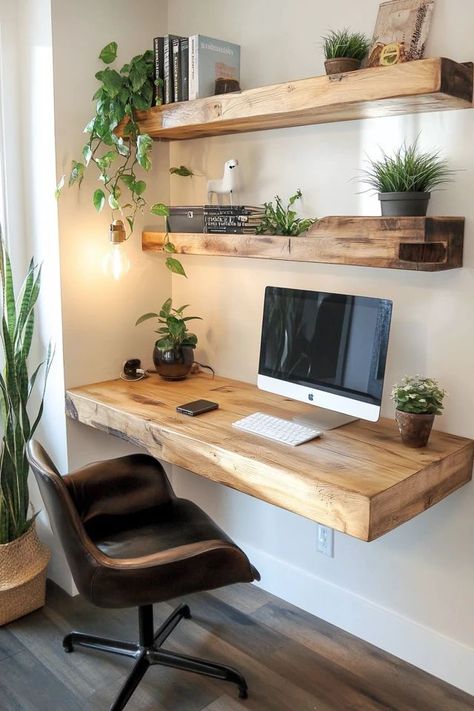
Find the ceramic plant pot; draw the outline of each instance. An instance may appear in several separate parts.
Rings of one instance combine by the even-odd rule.
[[[388,192],[378,194],[381,205],[381,212],[382,216],[426,216],[430,197],[430,192]]]
[[[419,448],[427,445],[433,424],[435,415],[433,414],[421,414],[407,413],[400,410],[396,409],[395,413],[395,417],[403,443],[408,446],[414,448]]]
[[[360,60],[347,57],[341,57],[339,58],[329,59],[324,62],[325,66],[326,74],[329,75],[344,73],[346,73],[360,69],[361,65],[361,61]]]
[[[190,371],[194,361],[194,349],[189,346],[183,346],[169,350],[164,350],[160,349],[155,346],[153,353],[153,360],[157,373],[165,380],[181,380],[186,378]]]
[[[50,557],[50,552],[37,537],[35,522],[20,538],[5,544],[0,544],[0,626],[6,624],[31,612],[43,606],[45,601],[46,570]]]

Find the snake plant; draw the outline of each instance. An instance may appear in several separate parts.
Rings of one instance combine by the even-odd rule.
[[[1,438],[0,473],[0,544],[8,543],[18,538],[27,531],[35,516],[29,516],[28,465],[26,457],[26,444],[33,435],[41,418],[46,384],[53,355],[50,345],[44,360],[29,374],[28,362],[34,329],[34,309],[39,295],[41,279],[41,269],[31,260],[25,279],[17,297],[15,293],[10,259],[0,231],[0,274],[2,299],[1,310],[1,336],[3,368],[0,375],[0,426]],[[32,424],[28,410],[28,404],[41,371],[43,371],[40,400]]]

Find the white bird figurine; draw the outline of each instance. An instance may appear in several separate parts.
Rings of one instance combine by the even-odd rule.
[[[237,180],[236,169],[239,164],[237,159],[229,159],[224,165],[224,173],[222,179],[209,180],[207,184],[208,200],[210,205],[212,202],[212,195],[214,194],[219,195],[228,194],[231,206],[233,203],[233,192],[235,191]],[[219,200],[217,196],[217,202],[219,205]]]

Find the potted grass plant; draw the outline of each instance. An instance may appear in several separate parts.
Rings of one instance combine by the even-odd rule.
[[[35,524],[35,516],[31,514],[28,487],[29,466],[26,457],[26,444],[33,435],[42,415],[44,394],[52,357],[49,347],[45,360],[29,374],[28,362],[34,327],[34,309],[40,291],[41,270],[31,261],[28,271],[19,295],[15,298],[10,260],[0,233],[0,274],[2,294],[2,323],[1,336],[3,367],[0,377],[1,456],[0,463],[0,626],[43,606],[45,598],[46,567],[50,557],[49,550],[38,540]],[[39,407],[32,423],[28,413],[28,404],[38,382],[38,376],[43,368],[43,377]]]
[[[443,409],[443,400],[446,394],[444,389],[440,387],[436,380],[417,375],[413,377],[405,376],[400,383],[394,386],[391,396],[396,405],[395,418],[398,425],[402,440],[409,447],[418,448],[426,446],[428,442],[435,416],[441,414]]]
[[[323,47],[325,59],[325,69],[327,75],[350,72],[359,69],[368,52],[370,45],[370,39],[361,33],[352,33],[347,29],[337,31],[331,30],[327,35],[323,37]]]
[[[187,305],[174,309],[172,303],[172,299],[168,298],[163,304],[158,313],[152,312],[144,314],[136,320],[136,326],[150,319],[158,318],[158,329],[154,332],[158,334],[153,353],[153,359],[157,373],[165,380],[181,380],[186,378],[194,362],[194,352],[197,342],[197,337],[194,333],[188,332],[187,323],[192,320],[200,320],[200,317],[183,315]]]
[[[453,179],[455,171],[450,169],[446,160],[441,158],[438,151],[430,151],[424,152],[418,147],[418,139],[409,145],[405,143],[392,154],[382,153],[380,160],[370,159],[368,168],[363,171],[362,182],[368,185],[377,192],[381,205],[382,216],[422,216],[426,215],[432,190]]]

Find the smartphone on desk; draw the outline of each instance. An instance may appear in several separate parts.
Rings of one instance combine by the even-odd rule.
[[[218,409],[218,403],[210,401],[204,399],[200,399],[176,407],[177,411],[183,414],[191,416],[196,416],[213,410]]]

